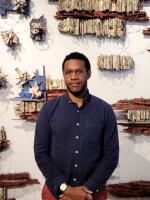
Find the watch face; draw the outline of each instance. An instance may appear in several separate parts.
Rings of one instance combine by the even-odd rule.
[[[62,183],[60,186],[60,190],[63,191],[65,191],[67,188],[67,184],[66,183]]]

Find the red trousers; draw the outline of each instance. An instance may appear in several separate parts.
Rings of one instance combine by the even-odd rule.
[[[56,199],[51,193],[48,188],[46,184],[45,184],[42,191],[42,200],[56,200]],[[93,200],[107,200],[107,192],[105,187],[104,189],[103,189],[99,192],[93,197]]]

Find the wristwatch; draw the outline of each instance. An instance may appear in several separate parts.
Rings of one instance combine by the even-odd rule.
[[[63,193],[67,188],[68,186],[66,182],[65,182],[60,185],[60,189]]]

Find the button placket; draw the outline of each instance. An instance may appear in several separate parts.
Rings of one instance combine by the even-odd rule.
[[[80,125],[79,116],[80,112],[79,109],[77,109],[76,114],[76,132],[75,139],[74,154],[74,164],[73,175],[73,179],[72,179],[76,186],[77,182],[78,184],[78,177],[77,179],[78,175],[79,157],[79,153],[80,139]]]

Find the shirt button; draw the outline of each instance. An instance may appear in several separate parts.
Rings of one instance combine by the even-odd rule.
[[[75,164],[75,168],[76,167],[79,165]]]
[[[99,192],[98,188],[96,191],[97,192]]]
[[[79,136],[76,136],[76,139],[79,139]]]
[[[74,178],[73,181],[76,181],[76,178]]]
[[[76,154],[78,154],[78,151],[75,151]]]
[[[79,110],[76,111],[79,113]]]
[[[78,126],[79,126],[79,123],[75,124]]]

